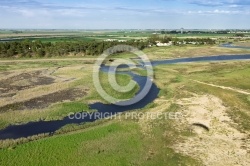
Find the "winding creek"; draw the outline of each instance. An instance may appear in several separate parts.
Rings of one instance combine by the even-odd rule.
[[[30,122],[30,123],[19,125],[13,125],[6,128],[0,131],[0,140],[9,139],[16,139],[46,133],[53,133],[64,126],[68,124],[79,124],[85,122],[92,122],[105,117],[100,117],[96,116],[96,118],[90,117],[94,115],[89,115],[80,119],[70,119],[68,116],[61,120],[47,121]],[[121,112],[139,109],[143,108],[147,105],[155,100],[158,96],[160,89],[153,83],[151,88],[148,94],[140,101],[132,105],[126,106],[119,106],[112,104],[95,103],[90,105],[89,106],[91,110],[98,110],[93,114],[99,114],[101,113],[107,115],[114,115]],[[155,61],[151,62],[153,66],[161,65],[165,64],[186,63],[191,62],[214,61],[240,60],[250,60],[250,54],[245,55],[231,55],[209,56],[202,57],[186,58],[174,59]],[[140,87],[139,93],[144,87],[147,80],[151,81],[150,78],[137,75],[131,72],[120,72],[118,73],[129,74],[133,79]],[[106,72],[108,68],[107,66],[101,66],[101,71]]]

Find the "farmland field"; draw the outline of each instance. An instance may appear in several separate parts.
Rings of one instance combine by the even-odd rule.
[[[95,40],[97,41],[101,41],[109,39],[122,40],[131,40],[136,39],[138,40],[145,39],[155,34],[160,34],[161,31],[156,31],[150,30],[146,31],[138,30],[86,30],[32,30],[34,31],[28,30],[20,31],[0,30],[0,41],[3,40],[18,41],[27,39],[30,40],[40,40],[43,42],[51,42],[70,41],[74,42],[75,41],[91,41]],[[204,33],[200,33],[196,33],[186,34],[170,34],[172,33],[161,34],[163,36],[168,36],[174,38],[220,38],[224,40],[233,41],[227,38],[232,38],[236,36],[233,33],[229,34],[224,34],[208,33],[210,32]],[[246,36],[250,34],[245,34]]]
[[[80,31],[72,30],[74,31],[66,30],[54,30],[40,31],[36,30],[32,31],[22,31],[18,33],[14,33],[13,31],[9,31],[5,30],[7,31],[0,31],[0,38],[1,40],[18,41],[27,39],[30,40],[40,40],[43,42],[50,42],[71,41],[94,41],[92,40],[102,41],[108,39],[124,40],[139,39],[144,39],[150,36],[151,34],[150,32],[132,31],[99,31],[88,31],[78,30]]]

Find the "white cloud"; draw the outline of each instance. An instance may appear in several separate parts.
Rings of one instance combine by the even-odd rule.
[[[202,6],[226,6],[224,7],[228,6],[232,6],[236,7],[237,5],[237,7],[248,6],[250,5],[250,1],[248,0],[185,0],[189,3]]]
[[[246,11],[230,10],[222,10],[217,9],[213,10],[205,10],[193,11],[189,11],[186,13],[191,14],[248,14],[249,12],[250,11]]]

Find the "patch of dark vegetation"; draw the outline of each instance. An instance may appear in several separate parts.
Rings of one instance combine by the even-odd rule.
[[[9,104],[2,107],[0,107],[0,112],[4,112],[8,111],[19,110],[30,109],[28,110],[37,109],[41,109],[45,108],[54,103],[61,102],[68,100],[71,101],[84,96],[87,94],[87,90],[77,89],[67,89],[69,90],[64,90],[60,91],[50,94],[45,95],[37,98],[34,98],[28,101],[15,103],[13,104]]]
[[[9,104],[2,107],[0,107],[0,112],[5,112],[9,110],[18,110],[22,108],[23,107],[23,103],[15,103],[13,104]]]
[[[47,107],[48,106],[52,103],[61,102],[67,100],[74,100],[74,99],[82,97],[86,95],[87,94],[86,90],[76,89],[68,89],[70,90],[65,90],[57,92],[47,95],[43,96],[38,98],[32,99],[29,101],[24,103],[24,106],[29,109],[33,109],[38,108],[38,109]]]
[[[47,77],[42,75],[42,71],[34,71],[36,72],[24,73],[20,74],[16,76],[11,77],[0,81],[0,97],[7,97],[5,96],[11,93],[13,95],[9,95],[12,96],[18,91],[31,88],[35,86],[44,85],[48,85],[54,83],[55,78]]]

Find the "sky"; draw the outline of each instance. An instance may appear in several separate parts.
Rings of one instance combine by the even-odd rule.
[[[250,0],[0,0],[0,28],[3,29],[178,29],[182,28],[187,29],[250,29]]]

